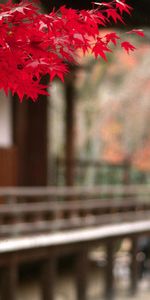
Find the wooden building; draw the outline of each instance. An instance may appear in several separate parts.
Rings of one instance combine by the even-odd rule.
[[[0,141],[0,186],[10,186],[14,185],[29,186],[41,186],[49,184],[51,183],[47,181],[47,131],[47,118],[48,102],[46,96],[40,96],[38,101],[34,104],[31,100],[20,103],[16,97],[15,98],[7,100],[4,95],[1,96],[0,111],[0,122],[1,126]],[[65,103],[66,107],[66,159],[70,162],[74,159],[74,111],[75,107],[73,81],[69,81],[67,80],[65,84],[66,94],[66,99]],[[146,0],[137,1],[131,0],[127,2],[135,9],[131,18],[128,17],[126,21],[127,24],[136,28],[142,27],[150,25],[150,3]],[[91,1],[87,0],[82,1],[78,0],[72,2],[64,0],[43,0],[43,5],[46,11],[50,11],[54,5],[57,9],[60,5],[65,4],[74,8],[85,8],[87,9],[91,7]],[[66,185],[73,185],[73,169],[70,163],[68,163],[66,169]]]

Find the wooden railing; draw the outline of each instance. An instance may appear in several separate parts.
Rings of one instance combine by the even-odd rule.
[[[42,300],[50,300],[54,299],[53,285],[54,285],[55,264],[60,256],[69,254],[73,254],[75,258],[75,269],[77,296],[77,300],[86,300],[86,288],[85,279],[87,275],[86,269],[88,253],[90,249],[103,242],[106,247],[107,264],[106,269],[106,282],[105,293],[106,299],[112,299],[113,295],[113,256],[116,240],[128,237],[132,238],[131,281],[131,291],[135,292],[137,284],[137,264],[136,260],[137,240],[140,235],[150,233],[150,186],[140,185],[130,186],[112,186],[90,187],[62,187],[10,188],[0,188],[0,272],[2,275],[2,284],[0,290],[0,295],[2,300],[16,300],[16,291],[18,266],[23,262],[36,260],[42,262],[42,279],[41,283],[42,291]]]
[[[53,164],[51,177],[51,181],[55,185],[65,185],[67,173],[68,170],[71,170],[73,178],[73,185],[85,185],[90,182],[94,185],[109,184],[129,184],[142,183],[146,183],[149,175],[148,172],[142,172],[142,170],[138,170],[132,163],[129,159],[126,159],[120,163],[113,163],[105,161],[100,160],[77,158],[73,160],[66,159],[62,158],[53,159]]]
[[[103,187],[91,188],[43,188],[0,188],[0,195],[1,199],[0,208],[0,237],[15,236],[29,234],[54,231],[88,227],[106,224],[145,219],[149,219],[150,213],[150,188],[143,186],[126,186],[122,187],[116,186],[101,186]]]

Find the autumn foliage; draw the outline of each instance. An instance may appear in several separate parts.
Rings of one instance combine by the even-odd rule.
[[[101,56],[105,61],[107,52],[112,52],[112,45],[118,44],[128,52],[136,49],[129,41],[123,40],[115,31],[107,34],[102,34],[100,28],[106,26],[112,22],[116,23],[120,22],[124,23],[123,18],[123,13],[131,14],[131,7],[125,1],[115,0],[108,3],[93,3],[93,10],[74,10],[63,6],[57,11],[53,10],[50,14],[42,14],[37,6],[36,1],[34,4],[26,0],[18,4],[14,4],[10,1],[5,4],[0,4],[0,82],[0,87],[7,95],[10,89],[12,94],[17,93],[21,101],[24,97],[36,100],[39,94],[47,94],[46,86],[40,83],[42,76],[48,74],[51,82],[56,76],[63,80],[65,72],[68,72],[68,65],[76,63],[77,59],[77,50],[82,50],[84,54],[88,51],[92,52],[95,57]],[[132,30],[126,34],[135,33],[143,36],[142,30]]]

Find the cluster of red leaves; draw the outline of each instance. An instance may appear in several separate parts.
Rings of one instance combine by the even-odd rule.
[[[56,76],[63,80],[63,76],[68,70],[67,63],[76,63],[76,51],[81,48],[83,52],[90,51],[97,57],[99,55],[106,60],[106,53],[112,51],[110,48],[112,42],[115,46],[119,41],[121,45],[127,52],[132,51],[136,48],[127,41],[122,41],[120,37],[114,32],[108,34],[102,35],[100,31],[99,27],[105,26],[112,21],[117,22],[123,22],[122,13],[130,14],[131,10],[130,6],[126,4],[125,0],[114,0],[108,3],[95,3],[92,10],[81,10],[79,11],[62,7],[57,11],[53,11],[49,14],[41,14],[36,4],[24,0],[18,4],[14,4],[10,1],[5,4],[0,4],[0,89],[3,88],[6,93],[11,89],[12,94],[17,93],[21,101],[24,96],[36,100],[39,94],[47,94],[46,87],[40,83],[43,75],[49,74],[50,82]],[[143,34],[142,30],[135,30],[129,33]]]

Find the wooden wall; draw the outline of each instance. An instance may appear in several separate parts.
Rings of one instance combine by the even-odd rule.
[[[17,147],[11,146],[13,147],[1,148],[0,149],[0,186],[16,186],[18,183],[18,169],[17,152]]]

